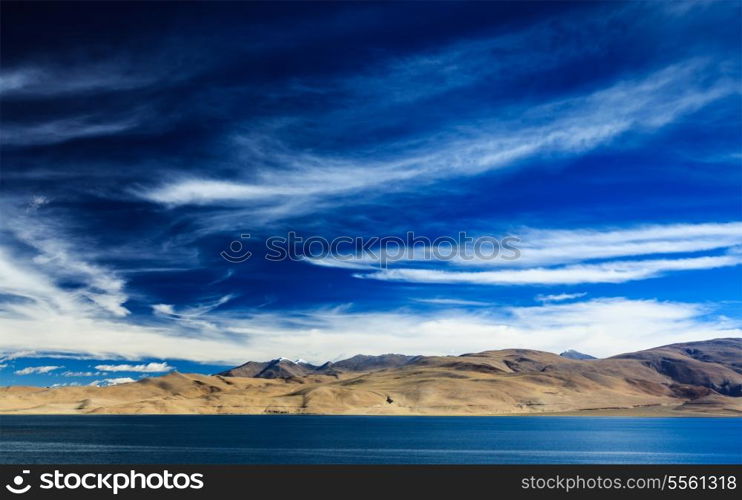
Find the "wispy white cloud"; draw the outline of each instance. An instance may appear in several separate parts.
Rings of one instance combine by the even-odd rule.
[[[7,68],[0,72],[0,94],[4,99],[23,98],[43,96],[60,96],[84,93],[107,92],[129,90],[142,87],[157,81],[162,75],[155,72],[143,72],[135,73],[131,67],[127,68],[120,60],[114,62],[109,60],[106,64],[90,65],[69,64],[61,65],[30,65]]]
[[[490,89],[526,75],[541,74],[579,58],[600,52],[603,39],[594,38],[590,44],[561,43],[556,45],[552,42],[557,36],[561,40],[579,39],[586,23],[592,26],[608,25],[631,14],[635,9],[625,7],[621,9],[604,10],[600,16],[571,12],[568,24],[553,18],[518,29],[487,37],[457,41],[443,47],[437,47],[368,65],[356,74],[334,79],[307,77],[294,79],[286,90],[273,90],[278,96],[315,95],[322,94],[353,99],[360,106],[386,107],[393,108],[401,104],[428,99],[486,81]],[[648,18],[652,11],[645,8],[642,13]],[[521,51],[519,47],[528,47],[528,53]]]
[[[19,216],[6,224],[6,234],[26,246],[24,251],[0,246],[0,293],[3,297],[0,307],[3,334],[0,339],[0,353],[16,357],[47,353],[59,355],[136,359],[149,357],[148,352],[161,352],[160,358],[199,359],[204,352],[206,359],[232,358],[235,347],[234,340],[204,327],[205,322],[197,323],[197,318],[229,300],[229,295],[173,313],[175,321],[152,325],[131,316],[123,304],[129,299],[124,292],[125,283],[112,271],[84,259],[82,254],[91,250],[77,247],[75,238],[62,238],[65,229],[60,224],[51,232],[43,219],[24,219]],[[185,331],[185,326],[192,326],[191,330]]]
[[[125,50],[111,50],[97,57],[88,51],[84,54],[73,51],[58,51],[53,58],[26,59],[21,63],[12,65],[6,64],[0,71],[0,97],[6,100],[79,96],[93,96],[106,93],[118,93],[155,86],[166,87],[191,78],[196,73],[209,70],[214,59],[212,55],[195,50],[183,50],[182,43],[171,43],[167,39],[147,51],[132,53]]]
[[[83,371],[64,371],[61,375],[65,377],[91,377],[95,376],[104,375],[105,374],[101,372]]]
[[[561,302],[575,299],[583,297],[588,294],[585,292],[578,293],[564,293],[558,294],[540,295],[536,296],[536,300],[540,302],[546,303],[555,302]]]
[[[117,385],[127,383],[135,382],[136,380],[132,378],[128,377],[118,377],[116,378],[108,378],[101,380],[96,380],[88,384],[89,386],[102,387]]]
[[[56,144],[79,138],[97,137],[117,134],[131,130],[143,123],[144,116],[134,116],[115,118],[96,116],[82,116],[65,118],[30,124],[4,124],[0,142],[5,145],[14,146],[23,146]]]
[[[150,363],[134,365],[130,364],[104,365],[97,365],[94,367],[98,370],[109,372],[129,372],[152,373],[164,372],[173,370],[174,368],[165,362],[150,362]]]
[[[679,118],[721,98],[739,92],[733,81],[720,76],[714,79],[698,79],[698,73],[707,74],[712,62],[693,60],[668,67],[635,80],[625,81],[585,95],[564,98],[534,106],[522,111],[517,120],[483,120],[471,134],[461,130],[432,133],[427,140],[413,142],[405,148],[395,147],[396,153],[387,153],[388,159],[379,159],[378,151],[367,155],[360,153],[352,157],[324,156],[292,151],[274,140],[265,138],[242,138],[254,163],[272,165],[276,167],[258,172],[251,180],[187,178],[172,181],[137,194],[151,201],[168,205],[211,204],[254,205],[271,201],[272,209],[288,200],[291,209],[304,210],[321,209],[321,205],[307,204],[306,199],[326,199],[362,192],[373,193],[393,183],[399,190],[450,178],[471,176],[520,164],[524,160],[545,156],[578,155],[609,143],[623,134],[633,131],[651,132],[667,125]],[[343,199],[349,204],[354,199]]]
[[[64,367],[62,366],[47,365],[49,366],[30,366],[13,372],[17,375],[45,374]]]
[[[34,241],[42,252],[31,262],[24,263],[21,259],[14,257],[11,251],[0,247],[0,275],[3,279],[0,288],[3,293],[39,303],[59,311],[80,311],[89,309],[92,304],[114,316],[122,317],[129,314],[129,310],[123,305],[129,298],[124,291],[125,282],[110,271],[71,256],[63,246],[56,247],[57,240]],[[56,283],[65,279],[75,279],[84,285],[80,288],[66,289]],[[0,310],[22,310],[24,303],[0,304]]]
[[[46,275],[18,262],[9,251],[0,247],[0,289],[4,295],[17,298],[16,302],[4,302],[1,307],[3,311],[11,315],[15,312],[20,312],[31,303],[48,310],[71,311],[83,306],[73,292],[66,291],[58,287],[51,278]]]
[[[644,225],[614,229],[586,228],[553,230],[549,229],[523,228],[517,231],[519,241],[516,245],[520,251],[520,257],[513,261],[478,259],[477,264],[485,266],[511,265],[524,266],[564,264],[590,260],[665,254],[691,253],[731,248],[742,245],[742,222],[730,222],[728,223],[715,223]],[[457,260],[453,262],[470,266],[470,261]]]
[[[195,71],[204,71],[209,61],[196,51],[188,51],[184,58],[182,47],[175,48],[159,46],[145,54],[139,53],[134,59],[130,55],[109,53],[101,60],[60,52],[52,60],[27,60],[20,65],[0,69],[0,96],[5,102],[20,101],[48,102],[54,99],[76,99],[70,107],[49,106],[43,117],[32,114],[23,115],[21,119],[5,115],[0,142],[8,146],[23,146],[52,145],[76,139],[116,135],[135,130],[142,132],[151,131],[155,122],[160,123],[162,118],[157,111],[157,102],[150,99],[138,99],[135,106],[119,107],[109,99],[96,99],[99,95],[120,96],[129,91],[139,90],[156,85],[160,90],[192,77]],[[186,59],[202,59],[200,66],[186,63]],[[178,50],[178,58],[166,52]]]
[[[132,378],[128,377],[119,377],[117,378],[113,378],[105,379],[104,382],[105,385],[116,385],[126,383],[130,383],[136,381]]]
[[[113,271],[87,261],[83,256],[85,248],[75,248],[72,238],[65,234],[62,226],[36,213],[29,215],[13,212],[14,216],[3,222],[4,228],[14,241],[30,247],[36,253],[14,251],[0,245],[0,292],[44,303],[49,307],[68,311],[87,307],[91,303],[115,316],[122,317],[128,315],[129,311],[123,304],[129,299],[125,291],[125,282]],[[66,290],[57,285],[61,280],[78,285],[72,290]]]
[[[173,305],[169,304],[153,304],[152,307],[153,311],[157,314],[172,316],[176,315]]]
[[[314,265],[356,270],[355,277],[391,281],[503,285],[542,285],[596,283],[618,283],[658,277],[671,272],[737,266],[742,260],[742,222],[718,223],[643,225],[618,229],[614,228],[566,229],[558,230],[523,228],[517,232],[519,257],[513,260],[499,258],[489,259],[477,256],[470,246],[453,252],[447,247],[441,254],[454,256],[450,259],[434,259],[430,248],[415,247],[391,250],[386,256],[379,247],[362,253],[303,260]],[[389,256],[402,256],[396,260]],[[718,254],[707,255],[710,251]]]
[[[177,312],[172,304],[156,304],[152,306],[153,311],[156,313],[181,318],[196,318],[205,314],[225,304],[234,298],[234,295],[228,294],[209,301],[192,306],[186,307],[178,311]]]
[[[676,259],[662,259],[627,261],[615,261],[603,263],[574,265],[552,268],[537,268],[488,271],[453,271],[430,269],[386,269],[370,273],[353,275],[358,278],[421,283],[442,283],[500,285],[554,285],[563,284],[568,285],[592,283],[620,283],[657,277],[669,272],[721,268],[742,264],[742,255],[723,255]]]
[[[469,311],[442,309],[433,314],[419,314],[401,311],[355,313],[350,310],[317,311],[297,316],[277,315],[255,316],[247,321],[231,320],[223,325],[226,330],[247,336],[254,350],[252,359],[268,359],[278,353],[288,357],[301,356],[314,362],[362,353],[381,354],[387,352],[398,352],[424,354],[448,354],[514,347],[560,352],[569,348],[604,356],[676,342],[740,335],[739,323],[720,316],[714,316],[712,306],[649,300],[630,300],[622,298],[605,298],[582,302],[560,303],[529,307],[496,306]]]
[[[230,301],[234,296],[230,294],[215,299],[207,302],[183,308],[176,311],[175,307],[170,304],[156,304],[152,305],[152,310],[156,315],[176,321],[182,326],[195,329],[206,330],[216,330],[217,326],[209,321],[201,318],[213,310]]]
[[[103,307],[88,299],[86,289],[67,288],[58,283],[54,276],[67,276],[70,270],[62,267],[89,270],[87,266],[65,257],[55,260],[56,266],[31,265],[12,253],[0,248],[0,292],[15,299],[7,300],[0,304],[3,334],[0,339],[0,352],[4,354],[23,353],[28,356],[40,353],[50,353],[107,358],[119,358],[136,359],[150,357],[188,359],[230,359],[243,348],[234,339],[206,326],[208,322],[197,319],[230,299],[230,295],[189,308],[182,313],[173,314],[172,322],[149,325],[124,314],[116,314],[117,310]],[[157,351],[158,356],[148,356]]]
[[[359,270],[374,270],[380,266],[380,259],[378,253],[370,252],[363,252],[355,255],[351,254],[338,256],[316,257],[303,257],[301,261],[315,266],[344,269]]]
[[[448,298],[419,298],[414,300],[418,302],[446,306],[490,306],[493,304],[489,302],[479,301],[458,299]]]
[[[503,259],[503,249],[493,258],[478,257],[470,242],[466,248],[455,248],[445,241],[439,244],[438,255],[452,255],[451,259],[437,259],[438,263],[457,265],[464,267],[527,267],[566,264],[594,260],[673,254],[693,253],[733,249],[742,246],[742,223],[738,222],[722,223],[672,224],[656,224],[614,228],[543,229],[525,227],[509,231],[510,236],[514,236],[518,239],[509,244],[518,250],[516,259]],[[431,246],[417,245],[413,247],[392,247],[386,251],[378,246],[359,252],[317,258],[305,257],[303,261],[317,266],[364,270],[379,268],[383,263],[432,261],[435,254]],[[489,238],[500,236],[493,234],[484,234],[480,231],[468,233],[474,239],[483,235]],[[493,252],[487,250],[483,252],[488,256]]]
[[[739,323],[714,313],[713,306],[695,304],[612,298],[579,302],[557,303],[533,307],[505,307],[495,305],[468,311],[452,304],[452,309],[443,306],[435,312],[418,313],[401,310],[382,312],[355,312],[349,307],[326,310],[244,313],[210,313],[203,319],[219,328],[189,333],[175,320],[172,325],[139,326],[126,323],[46,315],[41,311],[33,309],[34,316],[4,321],[0,352],[13,352],[21,349],[41,355],[47,352],[60,352],[102,357],[118,356],[133,359],[150,357],[225,363],[272,359],[280,355],[318,362],[360,353],[379,354],[390,352],[417,354],[458,354],[463,352],[513,347],[534,348],[557,352],[573,348],[596,355],[610,355],[668,343],[742,335]]]
[[[36,357],[50,353],[59,353],[73,357],[122,358],[133,360],[148,358],[186,359],[200,361],[237,360],[249,352],[249,348],[244,342],[226,334],[207,329],[195,331],[186,330],[180,324],[140,324],[132,320],[114,320],[84,311],[75,311],[75,314],[62,313],[38,303],[28,303],[21,307],[12,308],[2,320],[3,334],[0,339],[0,353],[22,353],[27,357]]]

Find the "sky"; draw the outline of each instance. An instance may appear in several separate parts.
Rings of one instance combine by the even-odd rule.
[[[342,3],[2,3],[0,57],[0,214],[0,385],[111,385],[171,371],[210,373],[248,361],[285,357],[319,363],[359,354],[397,353],[439,355],[518,347],[558,352],[573,349],[602,357],[678,342],[742,336],[742,98],[742,3],[734,1],[654,2]],[[334,257],[301,251],[294,259],[270,260],[268,242],[292,232],[302,238],[435,238],[511,239],[518,252],[471,256],[471,243],[447,244],[452,258],[426,258],[426,248],[402,241],[403,258],[382,262],[378,246],[348,245]]]

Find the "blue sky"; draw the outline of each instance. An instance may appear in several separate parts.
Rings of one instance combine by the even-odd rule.
[[[572,348],[602,357],[679,341],[740,336],[742,283],[740,56],[742,5],[738,2],[699,2],[340,4],[3,4],[0,80],[3,119],[0,188],[0,384],[110,384],[173,370],[208,373],[243,362],[285,356],[319,362],[365,353],[452,354],[513,346],[558,351]],[[518,236],[520,259],[426,261],[415,256],[383,267],[371,256],[274,262],[265,260],[265,239],[293,231],[304,237],[441,236]],[[230,264],[218,254],[246,233],[250,260]]]

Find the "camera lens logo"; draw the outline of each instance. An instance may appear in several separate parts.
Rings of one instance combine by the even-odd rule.
[[[16,475],[13,479],[13,485],[9,484],[6,485],[6,489],[12,493],[17,494],[23,494],[29,491],[32,486],[30,484],[23,486],[24,482],[24,477],[21,475]],[[21,474],[30,474],[30,470],[23,470]]]

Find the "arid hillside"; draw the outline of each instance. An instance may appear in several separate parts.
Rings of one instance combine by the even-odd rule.
[[[534,350],[512,349],[443,357],[389,355],[379,356],[356,356],[347,360],[318,366],[281,359],[265,362],[250,362],[218,375],[181,374],[176,372],[135,382],[107,387],[63,387],[59,388],[13,387],[0,388],[0,413],[193,414],[273,414],[463,415],[564,414],[668,415],[742,415],[742,339],[734,338],[671,345],[602,359],[577,359]]]

